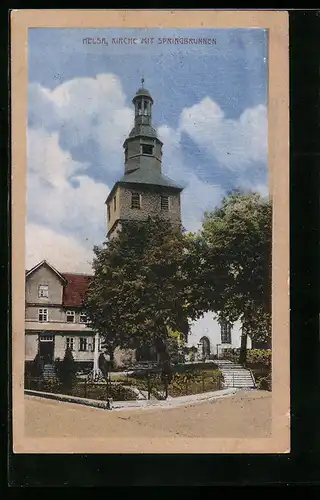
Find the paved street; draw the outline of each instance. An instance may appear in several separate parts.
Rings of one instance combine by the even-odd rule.
[[[26,408],[26,436],[31,437],[131,437],[165,436],[190,437],[225,437],[248,438],[269,437],[271,430],[271,393],[263,391],[239,391],[236,395],[232,396],[187,406],[163,410],[159,408],[150,410],[141,409],[117,411],[109,411],[101,409],[29,396],[25,396]]]

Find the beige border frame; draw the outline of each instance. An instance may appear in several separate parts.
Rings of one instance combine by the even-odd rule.
[[[289,76],[288,41],[288,13],[283,11],[236,11],[196,10],[192,11],[148,10],[95,10],[13,10],[11,16],[12,168],[12,353],[13,435],[13,448],[15,453],[212,453],[288,453],[290,449],[289,343]],[[273,363],[272,424],[272,437],[260,439],[219,439],[213,438],[137,439],[85,439],[53,438],[33,439],[24,436],[24,396],[23,392],[24,348],[25,265],[26,159],[27,76],[27,33],[29,27],[55,27],[100,28],[111,27],[218,28],[265,28],[269,30],[269,185],[273,200]]]

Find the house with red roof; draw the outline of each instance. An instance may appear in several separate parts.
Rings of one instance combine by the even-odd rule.
[[[87,321],[83,308],[84,297],[92,279],[92,275],[69,273],[61,273],[48,262],[44,260],[26,272],[25,341],[25,362],[32,362],[39,353],[45,365],[51,365],[58,359],[63,359],[67,347],[72,350],[74,359],[79,365],[80,369],[91,369],[92,367],[95,343],[94,334]]]

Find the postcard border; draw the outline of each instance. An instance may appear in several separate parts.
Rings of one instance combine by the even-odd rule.
[[[289,287],[289,69],[288,46],[288,13],[281,11],[199,11],[139,10],[133,11],[13,10],[11,14],[11,90],[14,97],[11,102],[12,122],[12,243],[12,277],[12,350],[13,443],[15,453],[185,453],[290,453],[290,400]],[[32,439],[24,436],[24,400],[23,385],[24,357],[25,257],[26,167],[27,78],[27,32],[29,27],[85,27],[204,28],[266,28],[269,34],[269,101],[268,112],[269,134],[269,185],[273,203],[273,267],[272,271],[273,319],[273,385],[272,402],[273,426],[271,438],[247,439],[168,439],[139,440],[139,446],[135,439],[125,441],[123,448],[119,450],[120,438],[113,441],[100,439],[58,439],[54,438]]]

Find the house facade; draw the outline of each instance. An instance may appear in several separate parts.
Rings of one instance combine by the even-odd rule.
[[[61,273],[57,270],[47,261],[43,261],[26,272],[26,286],[25,295],[26,299],[25,310],[25,359],[27,363],[33,361],[38,353],[45,364],[52,364],[57,360],[62,360],[68,347],[72,350],[74,359],[80,367],[92,369],[93,356],[95,339],[92,330],[87,324],[87,318],[83,311],[83,300],[92,276],[84,274]]]

